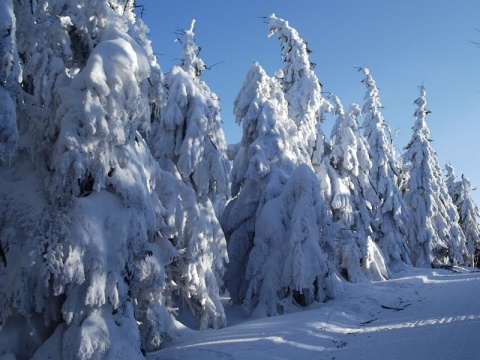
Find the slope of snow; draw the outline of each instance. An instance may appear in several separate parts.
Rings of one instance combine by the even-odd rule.
[[[319,359],[477,359],[480,349],[477,332],[480,327],[480,308],[477,303],[480,293],[480,273],[457,267],[457,272],[427,269],[410,269],[401,273],[399,278],[385,282],[348,284],[345,292],[340,298],[321,305],[314,309],[276,317],[256,319],[244,319],[237,308],[226,308],[230,326],[220,330],[188,333],[173,346],[149,355],[149,360],[164,359]]]

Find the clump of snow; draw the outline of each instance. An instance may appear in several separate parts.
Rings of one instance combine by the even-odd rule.
[[[16,22],[16,18],[14,12],[12,0],[4,0],[0,5],[0,83],[2,87],[13,94],[18,93],[18,83],[21,78],[21,71],[17,49],[16,38],[15,34],[17,29]]]
[[[51,190],[53,194],[69,193],[79,195],[88,190],[82,185],[90,176],[93,183],[90,190],[98,191],[108,183],[108,174],[115,170],[115,146],[120,146],[132,140],[141,120],[145,117],[148,106],[142,96],[138,85],[148,73],[142,66],[145,62],[137,60],[146,56],[142,53],[138,54],[128,42],[122,39],[103,41],[92,52],[85,67],[73,80],[62,96],[62,102],[57,112],[61,129],[52,160],[52,165],[55,170],[55,175],[52,179]]]

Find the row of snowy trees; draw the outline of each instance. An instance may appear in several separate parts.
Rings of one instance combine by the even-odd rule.
[[[240,143],[227,146],[221,126],[219,99],[200,78],[207,65],[199,58],[194,38],[194,21],[182,36],[183,60],[164,75],[154,57],[144,23],[134,16],[134,0],[1,1],[0,7],[0,356],[41,359],[48,358],[139,358],[171,341],[180,327],[178,320],[194,316],[200,329],[224,327],[227,323],[219,293],[228,290],[232,303],[261,316],[287,313],[290,308],[335,298],[345,281],[383,280],[409,265],[428,266],[432,263],[474,265],[480,241],[479,212],[470,195],[471,187],[467,177],[457,180],[449,164],[447,179],[443,181],[426,125],[425,89],[421,88],[413,135],[401,162],[391,142],[388,126],[382,116],[378,89],[368,69],[362,69],[366,91],[364,107],[352,103],[346,112],[337,96],[325,98],[308,56],[309,48],[288,22],[273,15],[269,16],[269,35],[277,34],[285,67],[270,78],[257,62],[250,69],[234,103],[235,119],[244,131]],[[324,135],[322,124],[328,112],[337,116],[330,139]]]

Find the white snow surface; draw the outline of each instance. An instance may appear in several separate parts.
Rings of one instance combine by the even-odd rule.
[[[480,273],[472,268],[453,267],[455,271],[432,269],[410,268],[401,272],[396,279],[382,282],[346,284],[346,290],[339,298],[310,309],[287,315],[259,319],[245,318],[237,307],[225,307],[230,327],[219,330],[196,332],[185,330],[182,338],[178,339],[175,345],[149,355],[146,359],[197,359],[336,359],[370,359],[478,359],[480,344],[478,340],[478,330],[480,326],[480,309],[476,300],[480,295]]]

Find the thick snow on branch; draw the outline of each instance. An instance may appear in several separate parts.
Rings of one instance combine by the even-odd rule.
[[[183,43],[182,44],[184,56],[182,63],[182,67],[190,76],[194,77],[198,77],[206,67],[205,63],[198,57],[199,49],[195,42],[194,37],[194,28],[196,20],[193,18],[190,29],[184,31]]]
[[[62,102],[57,112],[60,122],[60,133],[55,148],[52,164],[55,171],[51,187],[52,194],[67,194],[80,195],[91,190],[98,191],[110,183],[109,177],[115,169],[125,167],[129,160],[122,150],[122,146],[135,140],[135,132],[144,118],[148,116],[149,106],[138,85],[149,75],[150,69],[146,53],[139,52],[128,42],[122,39],[103,41],[93,50],[84,69],[74,78],[71,84],[62,95]]]
[[[6,0],[0,3],[0,163],[9,163],[16,150],[18,137],[15,103],[15,99],[18,92],[18,83],[20,76],[20,69],[18,56],[15,36],[16,28],[16,19],[13,10],[12,0]]]

